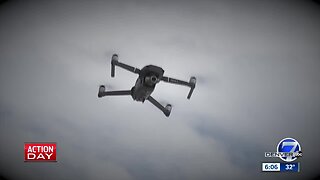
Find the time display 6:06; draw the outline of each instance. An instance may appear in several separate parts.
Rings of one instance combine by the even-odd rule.
[[[273,172],[276,171],[280,171],[280,163],[262,163],[262,171],[269,171]]]

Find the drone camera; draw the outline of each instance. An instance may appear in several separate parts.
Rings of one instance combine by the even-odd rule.
[[[151,76],[151,81],[154,83],[158,82],[157,81],[157,77],[155,76]]]
[[[149,85],[151,86],[159,82],[157,76],[153,75],[149,76],[146,76],[145,78],[145,82]]]

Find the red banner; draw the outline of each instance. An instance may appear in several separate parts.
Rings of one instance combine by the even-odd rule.
[[[43,143],[38,142],[34,143],[25,143],[24,146],[24,159],[25,161],[36,162],[47,161],[51,161],[55,162],[56,160],[56,143]]]

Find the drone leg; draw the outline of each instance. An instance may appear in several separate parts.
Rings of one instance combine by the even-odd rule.
[[[151,96],[150,96],[146,99],[149,101],[158,108],[168,117],[169,117],[169,114],[170,116],[172,106],[169,104],[166,105],[166,107],[163,106],[156,100]]]
[[[105,91],[105,85],[104,87],[103,85],[99,87],[98,97],[100,98],[104,96],[110,96],[125,95],[131,95],[131,90],[127,90],[115,91]]]
[[[140,69],[136,68],[126,64],[122,63],[118,61],[118,56],[117,54],[113,54],[111,62],[111,77],[114,77],[115,75],[115,66],[118,66],[124,69],[133,73],[139,74],[140,73]]]
[[[188,94],[187,99],[191,99],[190,98],[195,88],[196,84],[196,79],[195,77],[191,77],[189,81],[189,82],[184,81],[168,77],[164,76],[163,76],[161,80],[165,82],[174,84],[186,86],[190,87],[190,90]]]

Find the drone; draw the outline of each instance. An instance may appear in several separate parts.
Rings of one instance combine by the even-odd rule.
[[[148,65],[142,68],[141,70],[126,64],[122,63],[118,61],[118,55],[113,53],[111,60],[111,77],[115,77],[115,66],[118,66],[126,70],[139,75],[134,86],[130,90],[110,91],[106,91],[104,85],[100,85],[98,93],[98,97],[101,98],[107,96],[132,95],[133,100],[142,102],[143,104],[146,99],[159,109],[165,114],[165,116],[169,117],[172,108],[172,104],[167,104],[164,108],[158,101],[154,99],[151,95],[155,88],[156,84],[161,81],[174,84],[190,87],[190,90],[188,94],[187,99],[191,99],[190,98],[195,88],[196,82],[196,78],[192,76],[188,82],[168,77],[163,76],[164,70],[160,67],[152,65]]]

